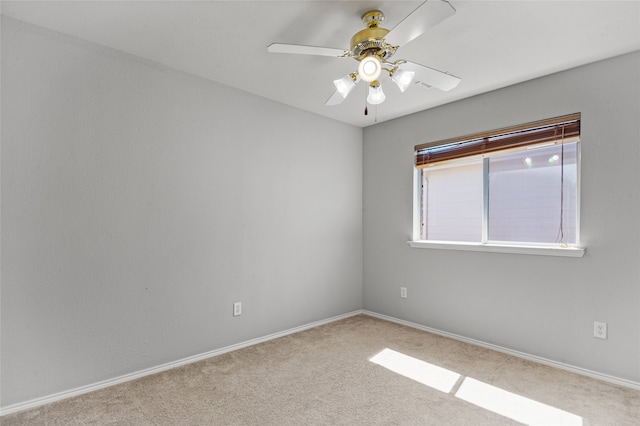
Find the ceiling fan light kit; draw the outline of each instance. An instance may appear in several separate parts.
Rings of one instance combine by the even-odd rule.
[[[340,79],[334,80],[334,84],[337,90],[343,98],[346,98],[351,91],[355,88],[357,80],[357,73],[352,73]]]
[[[386,97],[382,90],[380,79],[383,70],[387,72],[389,77],[398,87],[401,92],[405,92],[412,82],[422,86],[434,87],[444,91],[450,90],[459,84],[461,78],[422,65],[404,60],[392,62],[388,61],[401,46],[409,42],[455,13],[453,6],[447,0],[427,0],[391,30],[380,27],[386,16],[379,10],[372,10],[363,14],[361,18],[366,28],[358,32],[351,38],[350,50],[322,47],[273,43],[266,48],[269,53],[282,53],[305,54],[346,58],[353,58],[359,62],[357,70],[340,79],[334,80],[336,91],[324,104],[331,106],[340,104],[355,87],[360,79],[368,83],[367,103],[374,105],[382,103]]]
[[[416,72],[411,71],[407,71],[401,68],[397,68],[391,72],[390,71],[390,76],[392,81],[397,85],[401,92],[405,92],[405,91],[409,86],[413,80]]]
[[[386,98],[385,94],[384,94],[380,85],[379,81],[376,80],[369,85],[368,91],[367,102],[373,105],[377,105],[383,102]]]
[[[381,73],[382,69],[382,64],[380,60],[375,55],[371,55],[366,57],[360,61],[358,68],[358,73],[361,79],[369,83],[377,80]]]

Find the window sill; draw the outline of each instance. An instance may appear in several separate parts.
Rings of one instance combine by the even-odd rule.
[[[585,248],[571,247],[552,247],[530,246],[493,244],[470,243],[448,242],[407,241],[412,248],[421,248],[468,251],[520,254],[571,257],[583,257],[585,252]]]

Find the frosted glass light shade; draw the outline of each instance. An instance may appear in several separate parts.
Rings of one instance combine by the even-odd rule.
[[[347,99],[346,98],[351,91],[355,88],[356,84],[354,80],[351,75],[347,75],[340,79],[334,80],[334,84],[337,90],[343,98]]]
[[[376,105],[382,103],[386,98],[379,83],[377,84],[369,86],[368,93],[367,101],[369,104]]]
[[[358,69],[358,72],[361,79],[367,82],[372,82],[378,79],[380,75],[382,68],[380,61],[377,57],[373,56],[368,56],[360,61]]]
[[[407,71],[399,68],[394,71],[391,77],[392,81],[397,85],[401,92],[404,92],[408,87],[412,81],[415,75],[415,71]]]

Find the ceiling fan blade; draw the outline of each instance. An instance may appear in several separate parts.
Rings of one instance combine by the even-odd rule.
[[[308,55],[313,55],[335,57],[346,57],[350,52],[343,49],[311,46],[277,43],[273,43],[266,48],[269,53],[305,54]]]
[[[402,69],[415,72],[414,81],[417,85],[421,83],[427,86],[434,87],[443,91],[448,91],[456,87],[460,83],[461,79],[453,75],[443,72],[415,63],[407,61],[406,63],[401,65]]]
[[[340,93],[337,89],[325,103],[325,105],[329,106],[333,106],[341,104],[344,100],[345,99]]]
[[[385,36],[385,41],[393,46],[402,46],[408,43],[422,34],[427,30],[435,26],[449,17],[453,15],[456,11],[452,5],[447,1],[443,0],[427,0],[409,15],[405,18]]]

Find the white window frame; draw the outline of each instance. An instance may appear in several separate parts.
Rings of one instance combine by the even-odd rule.
[[[464,159],[456,160],[456,164],[461,165],[468,161],[477,161],[478,157],[482,157],[483,165],[483,177],[484,181],[482,238],[482,242],[456,242],[421,240],[421,213],[422,192],[422,170],[413,166],[413,231],[412,240],[407,242],[411,248],[420,248],[467,251],[473,251],[553,256],[576,257],[583,257],[586,249],[580,245],[580,208],[577,209],[576,226],[576,243],[571,245],[556,243],[525,243],[488,241],[487,231],[488,227],[488,199],[487,195],[488,185],[486,181],[488,177],[487,168],[490,155],[478,155]],[[581,142],[578,142],[577,157],[577,205],[580,206],[581,167],[580,166]]]

